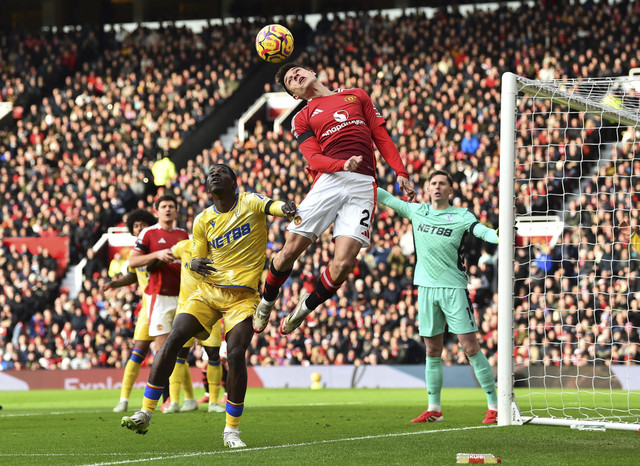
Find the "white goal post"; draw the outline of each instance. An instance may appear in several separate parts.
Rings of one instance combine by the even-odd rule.
[[[627,77],[535,81],[506,72],[502,77],[500,145],[498,304],[498,425],[531,424],[565,425],[581,429],[640,429],[640,284],[640,256],[622,234],[621,219],[628,218],[634,228],[639,223],[634,184],[640,185],[640,163],[633,162],[640,157],[640,79],[635,70]]]

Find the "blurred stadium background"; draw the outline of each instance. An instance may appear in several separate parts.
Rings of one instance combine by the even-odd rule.
[[[3,0],[0,45],[2,119],[0,123],[0,237],[0,351],[4,373],[57,369],[122,368],[128,359],[139,296],[135,286],[101,294],[99,286],[122,269],[131,238],[121,232],[127,210],[150,206],[158,192],[174,193],[181,200],[180,226],[190,229],[194,216],[209,203],[202,184],[208,165],[219,160],[237,169],[242,189],[301,200],[309,186],[302,157],[287,129],[292,100],[280,98],[272,79],[277,67],[260,61],[253,48],[253,37],[263,24],[277,20],[288,25],[296,40],[295,58],[318,70],[319,77],[337,87],[363,87],[382,112],[421,198],[425,177],[435,166],[450,170],[457,182],[455,203],[469,208],[484,224],[498,226],[500,76],[507,70],[534,79],[622,76],[640,65],[640,2],[462,2],[378,1],[354,1],[345,15],[341,2],[187,1],[155,1]],[[554,249],[522,248],[517,279],[546,283],[550,290],[561,285],[563,305],[587,310],[576,314],[573,327],[558,326],[557,314],[545,312],[544,297],[535,294],[518,304],[538,313],[542,323],[536,340],[543,346],[530,364],[581,364],[585,351],[592,361],[606,357],[627,364],[638,364],[638,255],[613,240],[620,218],[597,214],[597,196],[560,196],[551,206],[544,188],[529,185],[530,211],[554,210],[570,226]],[[363,251],[351,276],[335,297],[287,340],[279,335],[275,324],[253,340],[248,358],[251,367],[327,365],[421,365],[425,349],[417,334],[411,225],[383,210],[377,216],[371,249]],[[596,165],[595,154],[583,154],[582,121],[571,119],[558,123],[570,140],[566,152],[579,161],[588,193],[640,190],[640,166],[635,157],[636,137],[588,131],[586,137],[627,141],[609,148],[617,154],[616,160]],[[482,348],[495,366],[497,346],[496,249],[471,238],[466,249],[471,294],[482,331]],[[325,236],[301,258],[278,303],[279,316],[289,312],[301,288],[311,286],[332,253],[330,238]],[[605,287],[599,292],[620,301],[619,311],[603,320],[592,291],[583,284]],[[468,360],[452,338],[442,355],[447,367],[468,366]],[[282,246],[285,223],[277,220],[270,225],[269,257]],[[378,168],[380,184],[395,191],[393,175],[382,163]],[[612,197],[612,208],[628,214],[637,224],[638,210]],[[565,283],[553,278],[561,266],[573,278]],[[578,255],[581,237],[594,237]],[[613,243],[602,250],[595,246],[600,240]],[[528,360],[534,355],[526,349],[518,357]]]

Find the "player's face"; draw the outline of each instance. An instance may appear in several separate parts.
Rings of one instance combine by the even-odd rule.
[[[233,193],[235,190],[235,182],[228,169],[221,165],[214,165],[209,170],[207,177],[207,186],[210,194],[228,192]]]
[[[449,183],[448,178],[444,175],[436,175],[429,181],[429,192],[430,198],[433,202],[444,201],[448,201],[449,197],[453,194],[453,187]]]
[[[138,237],[141,231],[149,226],[146,222],[140,221],[138,221],[133,223],[133,229],[132,227],[133,235],[134,236]]]
[[[159,221],[164,222],[173,221],[177,216],[178,210],[177,212],[177,207],[175,203],[169,200],[165,200],[160,202],[157,208],[157,212]]]
[[[300,98],[305,96],[305,92],[316,78],[315,73],[307,69],[300,67],[295,67],[287,71],[284,78],[284,83],[295,98]]]

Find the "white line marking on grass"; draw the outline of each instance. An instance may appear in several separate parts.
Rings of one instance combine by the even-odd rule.
[[[76,410],[72,411],[65,411],[43,412],[21,413],[5,413],[0,416],[0,418],[11,417],[26,417],[31,416],[54,415],[81,414],[87,414],[104,413],[110,411],[104,410]]]
[[[224,450],[219,451],[187,453],[164,456],[158,456],[142,459],[130,460],[111,462],[94,463],[86,466],[101,466],[167,460],[192,457],[231,454],[237,454],[245,452],[249,452],[296,447],[302,447],[343,442],[396,437],[427,434],[431,434],[478,429],[493,428],[498,426],[490,425],[492,426],[479,426],[432,430],[427,430],[412,432],[397,433],[378,435],[372,435],[340,439],[324,440],[313,442],[308,442],[293,444],[285,444],[270,446]]]
[[[331,403],[308,403],[296,404],[274,405],[267,405],[263,404],[259,405],[245,405],[245,407],[256,408],[269,408],[292,407],[307,407],[330,406],[337,406],[356,405],[360,405],[364,402],[354,401],[353,402]]]
[[[106,408],[103,410],[85,410],[36,412],[22,413],[5,413],[0,416],[0,418],[11,417],[23,417],[47,415],[57,415],[80,414],[112,413],[112,410]],[[364,402],[353,401],[355,402],[331,403],[303,403],[299,404],[273,405],[245,405],[245,408],[250,408],[254,409],[265,408],[296,407],[310,407],[333,406],[360,405]]]
[[[40,457],[44,456],[49,457],[51,456],[56,457],[74,457],[103,455],[106,456],[121,456],[130,455],[130,453],[118,452],[110,452],[106,453],[101,453],[97,454],[93,453],[14,453],[12,454],[2,453],[2,457]]]

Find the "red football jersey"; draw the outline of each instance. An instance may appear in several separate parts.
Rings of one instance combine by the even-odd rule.
[[[158,223],[141,231],[135,245],[134,249],[144,254],[148,254],[160,250],[170,248],[180,241],[189,238],[188,234],[184,229],[176,228],[170,231],[164,230]],[[167,296],[178,296],[180,289],[180,278],[181,264],[178,259],[174,262],[163,266],[150,272],[149,282],[144,292],[149,295],[156,294]]]
[[[365,91],[357,89],[338,90],[330,96],[316,97],[308,101],[306,106],[295,115],[292,120],[292,132],[300,145],[310,137],[314,136],[320,144],[323,154],[335,160],[345,161],[354,156],[361,155],[363,160],[356,172],[376,177],[375,166],[376,162],[372,139],[372,129],[385,124],[384,120]]]

